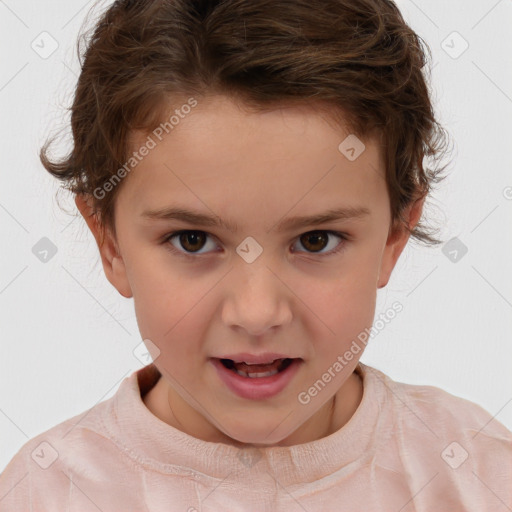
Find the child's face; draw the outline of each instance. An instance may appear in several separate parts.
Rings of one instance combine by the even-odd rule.
[[[266,445],[294,444],[326,435],[331,402],[336,393],[338,427],[350,417],[359,403],[357,377],[353,371],[365,347],[356,337],[373,323],[377,288],[384,286],[408,237],[406,233],[388,240],[391,217],[381,152],[375,141],[365,140],[366,150],[353,162],[337,149],[347,135],[310,110],[293,108],[261,114],[246,114],[222,96],[198,104],[132,171],[121,188],[115,209],[119,256],[109,253],[108,244],[101,248],[107,278],[126,297],[133,296],[141,338],[150,340],[161,352],[154,362],[165,378],[159,384],[161,407],[166,408],[168,398],[181,429],[208,440],[227,440]],[[267,352],[301,359],[295,374],[281,391],[264,399],[238,396],[224,381],[211,359],[239,353],[260,354]],[[145,216],[145,212],[175,207],[219,218],[238,227],[235,233],[220,227],[174,220],[156,220]],[[333,209],[361,209],[360,216],[280,230],[279,224],[294,216],[316,216]],[[361,350],[337,372],[332,369],[356,339]],[[197,235],[164,241],[165,236],[180,230],[192,230]],[[331,377],[316,394],[308,391],[330,370]],[[140,134],[132,148],[137,149],[148,140]],[[345,232],[347,241],[325,231]],[[260,246],[263,252],[251,262],[246,255],[253,257]],[[318,230],[320,238],[302,234]],[[412,212],[414,222],[420,212]]]

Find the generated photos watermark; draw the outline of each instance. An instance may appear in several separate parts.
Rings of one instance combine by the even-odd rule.
[[[378,318],[370,329],[366,328],[357,335],[357,339],[353,340],[349,349],[344,352],[343,355],[338,355],[337,359],[308,390],[300,392],[297,397],[300,404],[306,405],[326,387],[328,383],[332,381],[349,363],[362,349],[362,345],[366,346],[369,339],[374,337],[385,328],[386,325],[392,320],[403,310],[403,306],[400,302],[396,301],[385,312],[380,314]]]
[[[101,187],[97,187],[93,192],[94,197],[99,200],[104,199],[107,193],[111,192],[121,181],[124,178],[142,161],[144,157],[148,155],[150,151],[156,147],[157,143],[162,141],[165,134],[170,133],[192,110],[198,104],[197,100],[191,97],[181,107],[174,110],[175,115],[171,115],[168,120],[162,123],[147,136],[146,140],[118,170],[115,174],[110,177]]]

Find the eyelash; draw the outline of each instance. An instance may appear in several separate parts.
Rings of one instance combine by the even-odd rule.
[[[198,256],[203,256],[208,253],[189,253],[176,249],[170,242],[171,239],[179,235],[187,233],[203,233],[209,236],[214,236],[204,231],[198,230],[181,230],[166,234],[162,242],[171,253],[191,259],[197,259]],[[325,233],[339,237],[342,241],[333,249],[326,253],[317,253],[304,251],[309,255],[328,256],[335,255],[343,251],[349,239],[348,235],[342,232],[330,230],[313,230],[304,233],[297,238],[299,239],[303,236],[311,233]]]

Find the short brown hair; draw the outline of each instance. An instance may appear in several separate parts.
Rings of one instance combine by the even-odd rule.
[[[74,145],[68,156],[58,161],[51,161],[47,155],[50,140],[41,147],[40,158],[47,171],[65,183],[65,187],[73,193],[89,196],[103,227],[108,227],[115,237],[114,203],[122,183],[100,199],[92,193],[115,174],[129,157],[130,135],[135,129],[148,133],[161,123],[164,118],[184,97],[205,98],[210,95],[222,94],[255,111],[266,111],[285,106],[308,105],[327,114],[362,139],[376,131],[380,136],[384,153],[386,180],[391,206],[392,225],[404,224],[403,211],[416,199],[427,196],[433,184],[441,180],[444,167],[424,168],[424,156],[439,161],[448,140],[447,133],[435,119],[424,71],[428,46],[405,22],[396,5],[389,0],[160,0],[116,1],[103,13],[95,26],[82,60],[79,39],[77,47],[81,69],[71,109],[71,123]],[[441,243],[433,236],[436,230],[428,229],[420,222],[411,232],[412,237],[427,244]]]

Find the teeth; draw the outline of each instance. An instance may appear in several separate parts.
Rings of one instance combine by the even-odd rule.
[[[239,375],[244,377],[253,378],[258,378],[263,377],[272,376],[280,372],[277,371],[279,370],[268,371],[270,372],[250,373],[250,374],[246,372],[239,370],[234,369],[236,370],[234,371]]]
[[[247,365],[257,365],[270,364],[274,363],[275,360],[273,360],[267,363],[251,363],[243,361],[235,361],[235,363],[239,363],[242,362]]]

